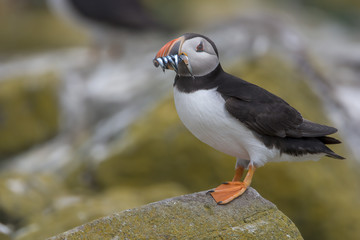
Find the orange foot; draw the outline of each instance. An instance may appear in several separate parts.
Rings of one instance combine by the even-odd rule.
[[[222,184],[216,188],[216,189],[209,192],[214,199],[217,203],[218,204],[226,204],[230,202],[241,195],[245,192],[248,186],[246,183],[237,181],[235,182],[227,182]]]
[[[218,204],[226,204],[230,202],[236,198],[242,195],[250,185],[255,169],[256,168],[251,165],[250,165],[246,176],[243,182],[240,181],[242,173],[243,173],[244,169],[241,167],[236,169],[235,175],[233,179],[233,181],[224,183],[219,186],[213,190],[209,191],[209,192],[214,199],[217,203]]]

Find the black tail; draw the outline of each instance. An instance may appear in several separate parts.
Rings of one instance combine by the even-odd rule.
[[[340,140],[331,137],[325,136],[321,137],[318,137],[316,138],[322,142],[322,143],[327,144],[338,144],[342,142]],[[327,148],[326,155],[327,156],[333,158],[342,160],[345,159],[345,158],[335,153],[330,149],[326,147]]]
[[[329,157],[336,159],[342,160],[346,159],[345,158],[337,154],[330,150],[331,152],[332,153],[327,153],[326,156]]]
[[[325,136],[321,137],[317,137],[319,140],[325,144],[339,144],[342,142],[337,139],[331,137]]]

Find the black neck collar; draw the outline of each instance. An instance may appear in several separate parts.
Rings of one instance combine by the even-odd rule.
[[[179,91],[188,93],[193,92],[198,90],[202,90],[211,89],[216,87],[219,86],[221,79],[219,76],[223,73],[223,69],[219,63],[218,65],[213,71],[206,75],[202,76],[198,76],[194,78],[190,76],[182,76],[176,75],[174,82],[174,87],[176,87]]]

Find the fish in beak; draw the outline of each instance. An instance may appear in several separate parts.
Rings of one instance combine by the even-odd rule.
[[[178,74],[179,65],[180,63],[184,63],[188,72],[189,72],[191,76],[193,76],[191,66],[188,58],[186,54],[180,51],[183,43],[185,40],[184,36],[182,36],[171,41],[164,45],[158,52],[153,60],[153,63],[155,67],[159,67],[160,66],[165,73],[165,69],[168,69],[173,70]]]

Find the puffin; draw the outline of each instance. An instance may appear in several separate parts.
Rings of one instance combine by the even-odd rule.
[[[48,4],[57,12],[65,18],[79,22],[87,27],[89,27],[95,24],[99,24],[103,27],[106,27],[114,29],[127,29],[137,31],[165,29],[165,26],[150,15],[144,5],[138,0],[101,0],[103,1],[95,0],[48,0]]]
[[[157,53],[153,61],[154,67],[161,67],[163,71],[168,69],[176,72],[173,88],[175,106],[180,119],[186,127],[196,138],[217,150],[236,158],[235,173],[232,181],[223,183],[209,192],[217,204],[226,204],[243,194],[250,185],[256,168],[263,166],[266,162],[271,162],[317,160],[324,156],[337,159],[345,159],[334,152],[326,145],[342,143],[329,135],[338,132],[336,128],[312,122],[306,119],[294,108],[281,98],[258,86],[225,72],[220,64],[218,51],[214,42],[207,37],[196,33],[187,33],[165,44]],[[247,173],[242,181],[242,176],[246,169]]]

